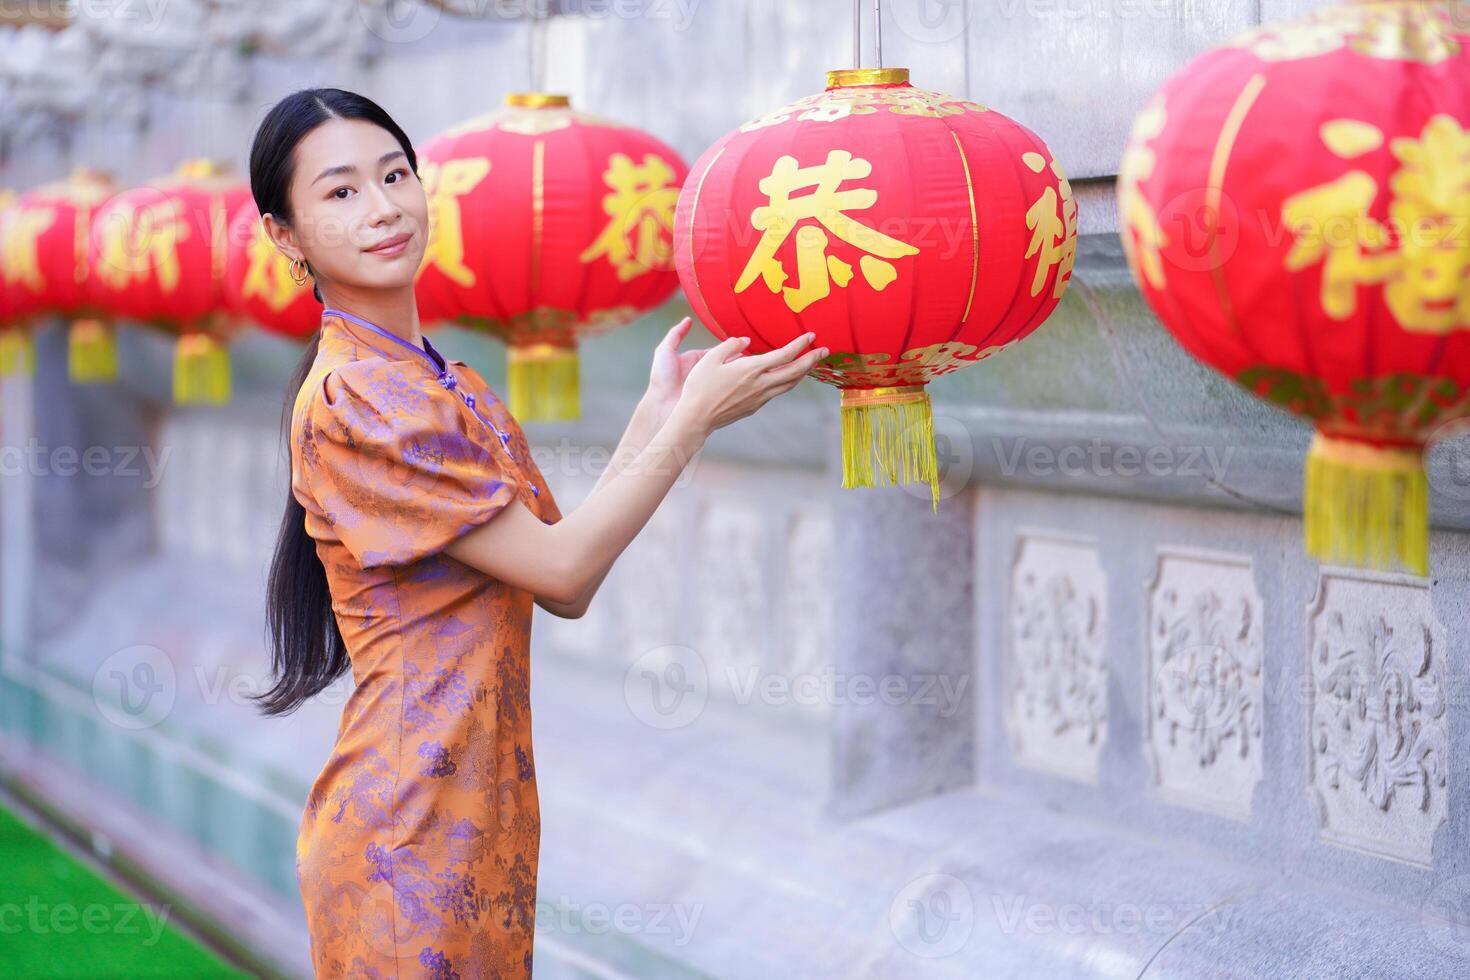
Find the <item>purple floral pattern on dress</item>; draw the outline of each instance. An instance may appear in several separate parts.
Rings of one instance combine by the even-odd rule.
[[[298,872],[318,976],[384,978],[530,977],[540,823],[531,738],[528,648],[533,597],[444,556],[444,546],[518,501],[546,524],[561,518],[516,421],[475,371],[457,361],[450,368],[483,420],[420,359],[389,360],[340,318],[326,316],[316,362],[295,404],[291,428],[293,491],[306,510],[306,525],[324,561],[356,684],[343,710],[337,743],[310,792],[298,839]],[[488,422],[508,436],[504,451]]]

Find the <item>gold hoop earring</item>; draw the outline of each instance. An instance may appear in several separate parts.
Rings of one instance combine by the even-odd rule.
[[[305,285],[308,275],[308,268],[304,259],[290,260],[289,266],[291,278],[297,285]]]

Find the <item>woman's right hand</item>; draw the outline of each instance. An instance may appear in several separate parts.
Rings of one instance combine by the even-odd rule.
[[[826,347],[805,350],[816,336],[809,332],[798,337],[784,346],[758,355],[743,354],[750,338],[732,337],[707,350],[690,370],[674,412],[705,435],[752,414],[771,399],[794,388],[817,362],[829,354]]]

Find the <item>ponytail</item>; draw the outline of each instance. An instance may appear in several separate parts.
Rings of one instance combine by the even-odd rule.
[[[295,496],[288,479],[286,507],[268,577],[266,614],[267,636],[276,683],[267,691],[254,697],[264,715],[286,715],[339,678],[350,666],[347,649],[334,615],[326,571],[305,528],[305,509]],[[290,381],[282,429],[290,436],[290,419],[296,398],[315,360],[320,336],[319,330],[306,350]]]

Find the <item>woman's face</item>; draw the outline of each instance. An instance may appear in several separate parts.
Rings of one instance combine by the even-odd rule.
[[[294,214],[289,229],[267,216],[266,226],[275,241],[290,258],[305,257],[325,294],[336,284],[351,288],[372,289],[410,287],[426,250],[428,221],[427,197],[398,141],[386,130],[365,120],[333,118],[311,131],[296,147],[295,169],[289,193]]]

